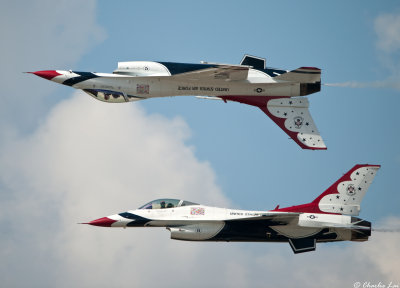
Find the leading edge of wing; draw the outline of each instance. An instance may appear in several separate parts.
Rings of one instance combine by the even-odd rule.
[[[296,219],[298,219],[299,214],[301,213],[293,212],[285,212],[283,213],[270,213],[262,214],[258,216],[250,216],[245,218],[229,219],[225,220],[225,222],[231,222],[244,221],[248,222],[255,221],[267,221],[272,222],[271,225],[281,224],[287,224]]]
[[[224,64],[216,67],[212,67],[183,73],[173,75],[172,77],[177,79],[188,80],[230,80],[235,81],[246,80],[248,75],[249,67],[245,66],[237,65],[230,65]]]

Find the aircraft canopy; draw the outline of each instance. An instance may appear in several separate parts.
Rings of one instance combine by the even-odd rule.
[[[164,199],[160,199],[154,200],[140,207],[139,209],[155,209],[174,208],[184,206],[200,205],[197,203],[195,203],[188,201],[176,199],[170,199],[166,198]]]

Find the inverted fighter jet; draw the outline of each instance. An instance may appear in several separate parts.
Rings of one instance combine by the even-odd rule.
[[[266,67],[266,59],[245,55],[239,65],[224,64],[203,62],[199,64],[139,61],[125,62],[118,62],[118,68],[112,74],[54,70],[30,72],[40,77],[81,90],[98,100],[111,103],[134,101],[157,97],[193,95],[199,98],[238,102],[258,107],[266,114],[294,140],[298,145],[304,149],[320,150],[326,147],[308,110],[309,103],[307,98],[297,96],[305,96],[320,91],[321,87],[321,70],[313,67],[303,67],[290,71]]]
[[[86,223],[81,223],[97,226],[121,228],[134,227],[166,227],[171,233],[171,239],[195,241],[209,241],[272,242],[282,242],[289,243],[294,253],[310,252],[316,250],[316,243],[339,241],[367,241],[371,233],[371,223],[356,217],[360,211],[360,203],[380,166],[367,164],[355,166],[313,201],[307,204],[298,205],[285,208],[279,208],[279,204],[274,210],[264,211],[252,211],[210,207],[187,201],[174,199],[160,199],[152,201],[137,209],[105,217]]]

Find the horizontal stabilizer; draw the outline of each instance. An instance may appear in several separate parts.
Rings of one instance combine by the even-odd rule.
[[[292,249],[295,254],[307,252],[315,251],[316,247],[316,239],[314,238],[299,238],[295,239],[289,239],[289,243]]]
[[[320,82],[321,80],[321,70],[317,68],[313,67],[303,67],[296,69],[280,75],[274,77],[273,79],[276,80],[286,81],[300,83],[311,83]]]

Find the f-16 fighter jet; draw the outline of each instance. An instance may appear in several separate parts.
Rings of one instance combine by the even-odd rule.
[[[316,243],[339,241],[367,241],[371,233],[371,223],[356,217],[360,211],[360,203],[380,166],[376,165],[356,165],[313,201],[309,203],[285,208],[279,208],[279,204],[274,210],[266,211],[251,211],[211,207],[187,201],[174,199],[160,199],[152,201],[137,209],[101,218],[84,224],[107,227],[166,227],[171,233],[171,238],[179,240],[200,241],[282,242],[289,243],[295,254],[316,250]]]
[[[290,71],[266,67],[266,59],[245,55],[239,65],[224,64],[203,62],[199,64],[139,61],[127,62],[118,62],[118,68],[112,74],[54,70],[31,72],[36,75],[46,79],[82,90],[98,100],[113,103],[134,101],[157,97],[192,95],[200,98],[238,102],[258,107],[266,114],[294,140],[302,149],[327,149],[308,110],[309,103],[307,98],[298,96],[305,96],[320,91],[321,87],[321,70],[313,67],[303,67]]]

